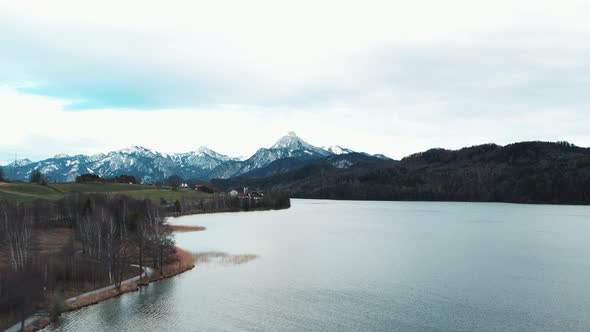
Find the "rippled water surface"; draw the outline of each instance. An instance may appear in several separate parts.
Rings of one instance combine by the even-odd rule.
[[[181,247],[202,254],[196,268],[177,277],[152,284],[138,292],[129,294],[63,316],[46,331],[269,331],[450,330],[590,330],[590,207],[500,204],[414,202],[361,202],[294,200],[290,210],[190,216],[174,219],[172,223],[207,226],[206,232],[176,234],[177,242]]]

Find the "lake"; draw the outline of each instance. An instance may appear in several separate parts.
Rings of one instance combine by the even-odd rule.
[[[204,253],[195,269],[173,278],[152,284],[142,289],[72,313],[65,314],[44,331],[323,331],[394,330],[408,331],[465,330],[541,331],[546,330],[590,330],[590,207],[485,203],[328,201],[322,200],[293,200],[289,210],[198,215],[172,219],[170,223],[207,226],[204,232],[180,233],[176,235],[178,245],[193,252]]]

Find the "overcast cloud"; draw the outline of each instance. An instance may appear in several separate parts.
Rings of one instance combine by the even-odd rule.
[[[40,159],[59,153],[95,153],[136,144],[166,152],[191,151],[202,145],[232,156],[249,155],[292,129],[313,145],[339,144],[360,151],[385,154],[397,158],[432,147],[455,148],[489,142],[504,144],[525,140],[566,140],[589,147],[590,63],[590,21],[585,17],[590,7],[585,1],[360,1],[300,1],[288,2],[266,1],[230,2],[167,1],[137,2],[100,1],[92,5],[60,0],[48,2],[28,1],[0,1],[0,115],[3,124],[0,133],[0,164],[7,163],[17,151],[21,157]]]

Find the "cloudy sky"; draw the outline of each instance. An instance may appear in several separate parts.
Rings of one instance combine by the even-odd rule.
[[[359,151],[384,154],[397,158],[433,147],[455,148],[489,142],[503,144],[526,140],[567,140],[581,146],[590,146],[590,43],[590,4],[586,1],[501,0],[489,1],[291,1],[125,1],[52,1],[0,0],[0,165],[9,162],[15,154],[37,160],[59,153],[90,154],[137,144],[165,152],[185,152],[203,145],[232,156],[249,155],[292,130],[313,145],[341,145]]]

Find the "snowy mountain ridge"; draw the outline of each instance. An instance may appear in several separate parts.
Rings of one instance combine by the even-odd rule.
[[[52,158],[35,162],[25,159],[18,160],[4,167],[7,175],[14,174],[17,180],[27,181],[32,171],[37,169],[43,173],[48,180],[62,182],[74,181],[77,176],[86,173],[98,174],[102,177],[112,177],[123,174],[138,176],[144,182],[161,181],[172,175],[177,175],[187,179],[229,178],[239,176],[265,167],[278,160],[292,160],[300,162],[322,158],[334,155],[345,155],[355,152],[336,145],[325,148],[313,146],[300,138],[293,131],[277,140],[270,148],[262,148],[247,159],[230,157],[202,146],[193,151],[169,154],[134,145],[118,150],[86,156],[82,155],[71,156],[64,154],[59,154]]]

